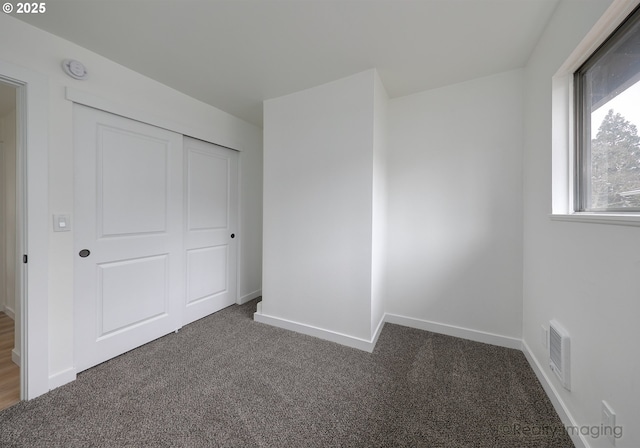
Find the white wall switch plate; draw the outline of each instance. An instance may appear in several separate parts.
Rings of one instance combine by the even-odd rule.
[[[53,227],[54,232],[62,232],[71,231],[70,215],[53,215],[53,221],[54,229]]]

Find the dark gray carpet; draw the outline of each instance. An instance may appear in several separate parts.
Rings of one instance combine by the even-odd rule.
[[[183,328],[178,334],[171,334],[80,374],[76,381],[29,402],[23,402],[0,413],[0,447],[376,447],[569,447],[573,446],[522,352],[387,324],[372,354],[253,322],[256,301],[242,306],[233,306]]]

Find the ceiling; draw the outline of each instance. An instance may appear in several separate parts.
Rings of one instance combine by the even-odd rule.
[[[524,66],[559,0],[198,0],[49,0],[45,14],[16,15],[19,19],[78,44],[173,88],[259,126],[262,122],[262,101],[326,83],[370,68],[377,68],[390,97],[402,96]]]

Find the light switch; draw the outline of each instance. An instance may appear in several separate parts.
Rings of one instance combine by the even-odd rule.
[[[53,215],[54,227],[54,232],[65,232],[71,230],[70,220],[69,215]]]

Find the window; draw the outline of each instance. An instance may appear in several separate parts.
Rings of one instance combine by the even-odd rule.
[[[640,212],[640,8],[637,8],[604,43],[574,74],[576,123],[575,185],[574,209],[578,212]]]

